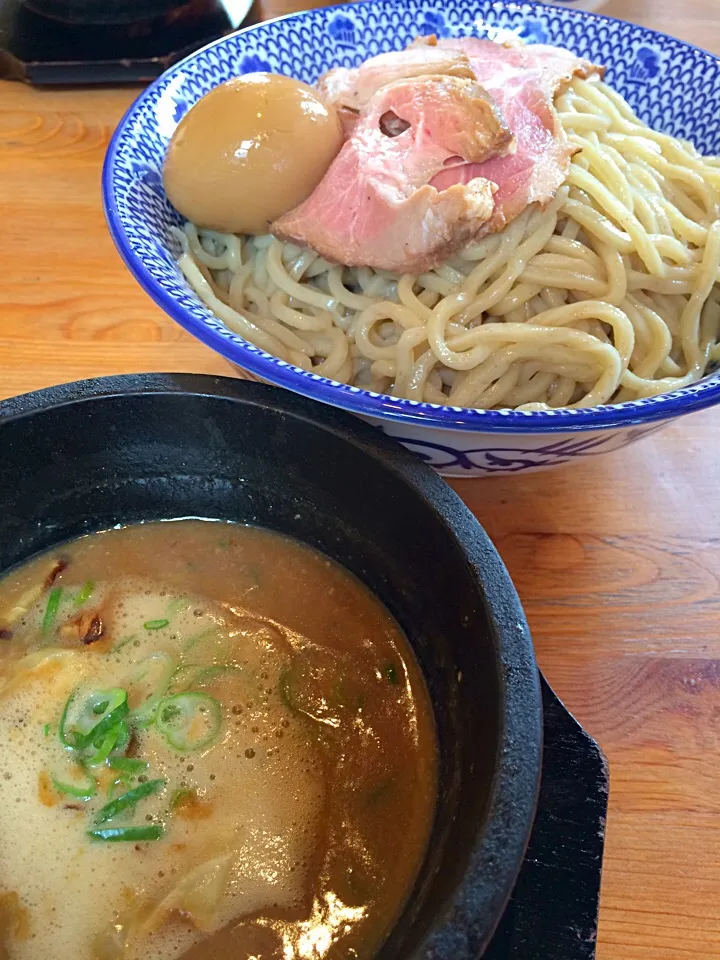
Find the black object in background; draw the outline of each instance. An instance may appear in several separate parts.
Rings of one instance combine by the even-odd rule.
[[[541,786],[536,818],[526,856],[512,897],[483,960],[591,960],[595,957],[598,913],[609,782],[607,762],[599,748],[568,711],[543,679],[544,745]]]
[[[34,84],[75,84],[136,82],[152,80],[177,60],[208,42],[238,28],[246,16],[247,0],[0,0],[0,78],[24,80]]]

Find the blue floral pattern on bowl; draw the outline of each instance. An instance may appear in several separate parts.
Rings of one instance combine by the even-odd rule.
[[[533,18],[527,18],[520,23],[519,36],[527,43],[537,43],[544,44],[550,40],[545,24],[541,19]]]
[[[244,74],[258,72],[273,72],[273,66],[269,61],[255,54],[248,54],[241,58],[238,65],[238,74]]]
[[[214,86],[238,74],[261,70],[281,72],[311,83],[330,67],[353,66],[382,51],[403,48],[420,33],[463,36],[480,35],[499,40],[511,33],[532,42],[557,43],[608,66],[607,80],[628,99],[643,121],[673,135],[689,139],[704,153],[720,153],[720,62],[710,54],[675,39],[635,25],[569,8],[509,0],[445,0],[442,4],[419,0],[370,0],[341,7],[322,8],[259,25],[217,41],[171,68],[138,98],[119,125],[108,150],[103,177],[103,196],[111,233],[131,272],[164,310],[190,332],[253,376],[357,413],[399,439],[443,473],[467,477],[530,470],[576,461],[627,445],[679,415],[720,402],[720,374],[714,373],[699,383],[667,395],[591,409],[536,412],[466,410],[392,398],[334,382],[295,368],[237,337],[206,309],[186,284],[175,262],[178,252],[169,229],[180,221],[162,190],[161,168],[168,141],[185,111]]]
[[[661,52],[655,47],[647,45],[641,45],[636,49],[628,74],[627,81],[631,83],[637,83],[645,85],[659,76],[662,66],[662,59]]]
[[[358,41],[358,37],[355,22],[351,16],[341,13],[332,18],[328,25],[328,33],[338,46],[354,50]]]
[[[436,10],[427,9],[418,25],[418,33],[422,35],[434,35],[438,37],[447,37],[452,35],[450,28],[443,13]]]

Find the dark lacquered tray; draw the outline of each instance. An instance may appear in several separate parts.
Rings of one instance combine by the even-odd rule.
[[[98,10],[95,20],[80,14],[84,6],[76,0],[0,0],[0,79],[23,80],[36,85],[81,84],[113,84],[147,82],[157,77],[173,63],[208,42],[238,28],[247,13],[249,2],[242,0],[151,0],[144,6],[146,16],[122,19],[123,4],[130,14],[135,9],[130,0],[106,0],[104,10],[115,10],[112,22],[102,19],[102,4],[87,4],[88,10]]]
[[[595,955],[598,908],[609,782],[607,762],[597,745],[580,726],[543,679],[544,731],[544,751],[541,788],[537,815],[525,860],[512,898],[483,960],[591,960]]]

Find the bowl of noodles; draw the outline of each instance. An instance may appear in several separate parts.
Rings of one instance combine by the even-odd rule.
[[[720,402],[720,282],[720,63],[712,55],[673,38],[611,18],[533,3],[449,0],[440,6],[414,0],[371,0],[363,4],[317,9],[250,28],[212,44],[173,67],[141,95],[122,120],[109,147],[103,177],[104,206],[113,239],[134,277],[170,316],[248,375],[352,412],[380,427],[445,475],[479,476],[551,467],[621,448],[685,414]],[[210,229],[178,212],[168,198],[162,170],[178,126],[200,99],[235,77],[283,74],[310,86],[330,75],[361,88],[363,64],[385,53],[402,57],[420,43],[470,61],[472,75],[443,66],[455,86],[479,82],[503,114],[503,88],[532,74],[547,100],[545,114],[558,160],[548,187],[547,165],[524,166],[522,118],[507,123],[513,141],[476,166],[436,151],[455,179],[447,194],[483,184],[487,210],[484,227],[448,235],[444,255],[425,249],[405,261],[386,236],[366,238],[362,218],[347,232],[353,214],[312,203],[335,171],[375,101],[405,81],[382,87],[353,116],[341,150],[308,200],[261,233]],[[517,183],[493,172],[511,163],[525,185],[524,203],[508,198]],[[415,244],[410,208],[405,206],[394,233]],[[504,74],[486,70],[480,51],[502,52]],[[557,49],[575,65],[547,81]],[[385,133],[399,145],[410,124]],[[384,202],[383,190],[375,184],[375,202]]]

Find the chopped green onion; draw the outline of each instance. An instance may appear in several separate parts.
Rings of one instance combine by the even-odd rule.
[[[141,773],[149,768],[149,763],[140,759],[119,756],[111,759],[109,765],[111,769],[117,770],[125,773],[134,774]]]
[[[64,746],[77,750],[82,750],[90,746],[100,747],[106,735],[120,724],[129,711],[126,691],[119,687],[104,691],[96,691],[88,697],[77,716],[69,723],[68,716],[77,696],[77,690],[72,694],[65,705],[59,727],[59,737]]]
[[[167,692],[170,682],[175,670],[175,661],[167,653],[159,652],[151,655],[140,663],[128,684],[128,688],[133,704],[137,704],[132,711],[132,720],[137,726],[148,727],[153,723],[158,705]]]
[[[91,597],[95,587],[93,580],[88,580],[79,591],[74,600],[74,605],[77,607],[84,605]]]
[[[99,737],[100,743],[96,744],[98,748],[96,754],[91,757],[87,762],[92,766],[98,766],[104,764],[114,749],[121,734],[119,723],[117,726],[106,733],[103,737]]]
[[[115,688],[107,691],[100,691],[90,695],[74,725],[76,732],[76,749],[82,749],[92,744],[99,746],[98,740],[115,727],[128,715],[129,709],[126,690],[119,688]],[[97,715],[95,707],[101,704],[104,708],[101,718],[98,722],[92,722]]]
[[[53,587],[49,596],[46,609],[43,620],[42,627],[42,633],[47,636],[52,630],[56,621],[61,598],[63,591],[63,587]]]
[[[104,764],[113,752],[122,754],[127,747],[130,739],[130,730],[124,720],[120,720],[107,730],[102,730],[99,724],[96,729],[89,734],[90,739],[74,736],[73,742],[68,742],[67,733],[61,739],[65,745],[76,751],[83,751],[90,747],[96,748],[96,752],[91,756],[81,761],[92,766],[98,766]]]
[[[144,623],[144,628],[151,631],[154,630],[158,630],[166,627],[170,624],[168,619],[157,619],[155,620],[151,620]]]
[[[188,654],[197,644],[201,640],[215,631],[213,630],[206,630],[189,638],[184,644],[182,654]]]
[[[74,742],[71,742],[66,726],[68,713],[76,697],[77,691],[74,691],[70,696],[66,702],[63,711],[59,725],[59,737],[63,745],[70,748],[74,747]]]
[[[216,677],[240,668],[235,667],[232,665],[210,665],[199,670],[193,680],[193,684],[200,686],[212,682]]]
[[[110,842],[131,842],[154,841],[160,839],[164,832],[162,825],[149,825],[147,826],[103,828],[88,830],[88,836],[92,839]]]
[[[202,686],[210,683],[219,676],[234,671],[239,671],[243,668],[230,664],[213,665],[188,664],[178,667],[173,673],[169,689],[175,693],[188,692],[193,686]]]
[[[121,774],[118,778],[111,782],[107,791],[107,795],[109,799],[113,799],[117,793],[119,789],[126,791],[128,787],[128,781],[125,775]]]
[[[208,746],[217,738],[222,722],[222,706],[216,699],[202,692],[187,692],[177,694],[164,698],[159,704],[155,720],[157,729],[174,749],[183,752],[199,750]]]
[[[97,825],[113,819],[119,814],[128,809],[133,807],[141,800],[160,791],[166,785],[167,781],[163,779],[155,779],[141,784],[111,801],[99,810],[95,821]]]
[[[136,639],[135,635],[129,635],[121,640],[118,644],[114,646],[112,651],[114,654]]]
[[[88,800],[95,796],[97,789],[97,784],[95,780],[89,777],[86,785],[76,785],[62,781],[52,776],[52,782],[58,792],[72,796],[79,799]]]
[[[123,754],[127,748],[130,741],[130,729],[127,722],[121,720],[115,729],[116,731],[116,742],[112,751],[115,754]]]
[[[176,668],[172,675],[169,690],[172,693],[178,693],[185,692],[191,688],[195,681],[195,677],[200,670],[204,669],[201,665],[195,664],[185,664]]]
[[[47,738],[49,736],[51,728],[49,723],[45,723],[43,727],[43,736]]]

